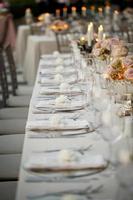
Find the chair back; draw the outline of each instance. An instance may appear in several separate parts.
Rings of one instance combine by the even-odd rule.
[[[16,69],[16,65],[15,64],[13,55],[12,50],[10,45],[8,45],[5,49],[6,56],[7,60],[10,73],[11,77],[12,94],[15,95],[16,95],[16,90],[18,87],[17,76]]]
[[[2,95],[2,104],[4,107],[7,106],[7,100],[9,97],[8,85],[7,80],[7,76],[4,62],[3,53],[2,49],[0,49],[0,83]]]

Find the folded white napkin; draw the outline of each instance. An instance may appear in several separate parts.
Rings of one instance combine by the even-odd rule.
[[[34,130],[32,131],[37,130],[68,130],[85,129],[89,128],[89,124],[88,121],[84,120],[78,120],[68,119],[64,119],[66,120],[61,120],[58,124],[56,121],[54,124],[54,121],[52,122],[49,120],[32,121],[29,121],[26,126],[26,129],[29,130]]]
[[[65,90],[58,88],[60,87],[56,88],[51,88],[45,87],[41,87],[39,92],[41,95],[52,94],[56,94],[60,93],[63,94],[67,94],[72,93],[73,94],[77,93],[81,93],[81,91],[79,87],[71,87],[71,88],[67,90],[66,88],[66,90],[64,89]]]
[[[40,83],[44,85],[50,85],[48,84],[54,85],[52,84],[56,85],[54,84],[58,85],[62,83],[63,82],[71,83],[75,83],[77,79],[76,76],[73,75],[73,76],[63,78],[62,80],[57,80],[51,77],[40,77],[39,82]]]
[[[36,109],[47,110],[54,110],[52,111],[57,110],[76,110],[83,109],[85,107],[85,103],[81,101],[76,100],[74,101],[64,102],[66,103],[55,104],[55,101],[53,100],[45,101],[46,100],[42,101],[38,101],[36,105],[35,106]]]
[[[52,74],[50,75],[58,73],[65,74],[71,74],[75,73],[75,69],[71,68],[69,68],[65,67],[63,70],[59,71],[57,71],[57,68],[52,69],[50,68],[41,68],[40,73],[41,75]]]
[[[53,58],[52,60],[43,60],[40,62],[41,66],[45,66],[45,67],[49,66],[52,67],[53,65],[53,67],[57,66],[57,63],[53,62]],[[63,61],[63,65],[68,66],[70,65],[71,67],[73,63],[72,59],[66,59],[64,60]]]
[[[103,155],[97,154],[99,155],[90,155],[88,154],[78,155],[78,159],[72,161],[66,162],[61,162],[59,158],[59,152],[52,152],[48,153],[37,153],[32,154],[28,161],[25,164],[25,169],[37,172],[42,172],[42,173],[46,171],[55,171],[59,172],[63,170],[96,170],[104,168],[107,166],[107,162],[104,158]],[[76,154],[77,154],[76,150],[75,153]]]
[[[57,54],[47,54],[41,55],[41,58],[44,59],[50,59],[51,58],[56,59],[57,57],[66,58],[71,58],[71,54],[64,54],[66,53],[60,54],[60,52],[57,56]]]

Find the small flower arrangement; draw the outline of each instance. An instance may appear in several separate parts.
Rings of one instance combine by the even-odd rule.
[[[104,74],[104,76],[106,79],[115,80],[124,80],[128,81],[133,82],[133,54],[132,56],[128,56],[120,58],[117,58],[112,61],[108,67]]]
[[[128,53],[128,49],[123,42],[124,41],[122,41],[117,38],[107,38],[109,39],[104,39],[99,41],[94,45],[93,50],[94,51],[92,51],[95,58],[100,58],[98,59],[105,61],[103,60],[107,60],[110,57],[117,57],[126,56]]]

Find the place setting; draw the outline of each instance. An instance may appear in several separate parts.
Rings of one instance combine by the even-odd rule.
[[[90,185],[84,189],[77,189],[76,191],[76,189],[72,191],[73,190],[66,190],[57,192],[50,194],[52,193],[47,193],[38,195],[34,195],[32,194],[27,196],[27,199],[36,199],[40,200],[44,199],[49,200],[53,199],[62,200],[76,199],[77,200],[87,200],[93,197],[94,194],[99,193],[102,191],[103,187],[103,185],[101,184],[97,186],[95,184],[95,186]]]
[[[27,177],[26,182],[32,183],[47,182],[75,182],[78,178],[81,182],[86,183],[89,177],[93,179],[93,175],[95,175],[102,172],[107,169],[109,165],[109,161],[108,148],[103,141],[103,145],[106,149],[106,153],[104,153],[102,148],[100,151],[100,148],[99,143],[97,147],[93,146],[93,144],[87,145],[83,147],[72,148],[62,149],[55,149],[44,151],[38,152],[40,151],[32,152],[32,153],[29,158],[23,165],[24,169],[28,172],[28,176]],[[98,148],[99,149],[99,153],[97,153]]]

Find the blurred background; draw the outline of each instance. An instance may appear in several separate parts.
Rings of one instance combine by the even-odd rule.
[[[15,19],[21,18],[23,17],[25,13],[25,9],[30,7],[32,10],[32,14],[33,12],[34,16],[37,16],[42,13],[47,12],[54,13],[56,8],[62,8],[66,5],[69,9],[68,10],[70,13],[70,9],[72,6],[76,6],[78,11],[80,12],[80,9],[82,5],[84,5],[88,8],[94,5],[96,7],[101,7],[107,5],[105,4],[110,4],[117,8],[118,9],[122,10],[127,7],[133,7],[133,0],[112,0],[108,1],[102,0],[5,0],[4,2],[7,2],[12,13]],[[3,1],[0,0],[0,2],[3,2]]]

